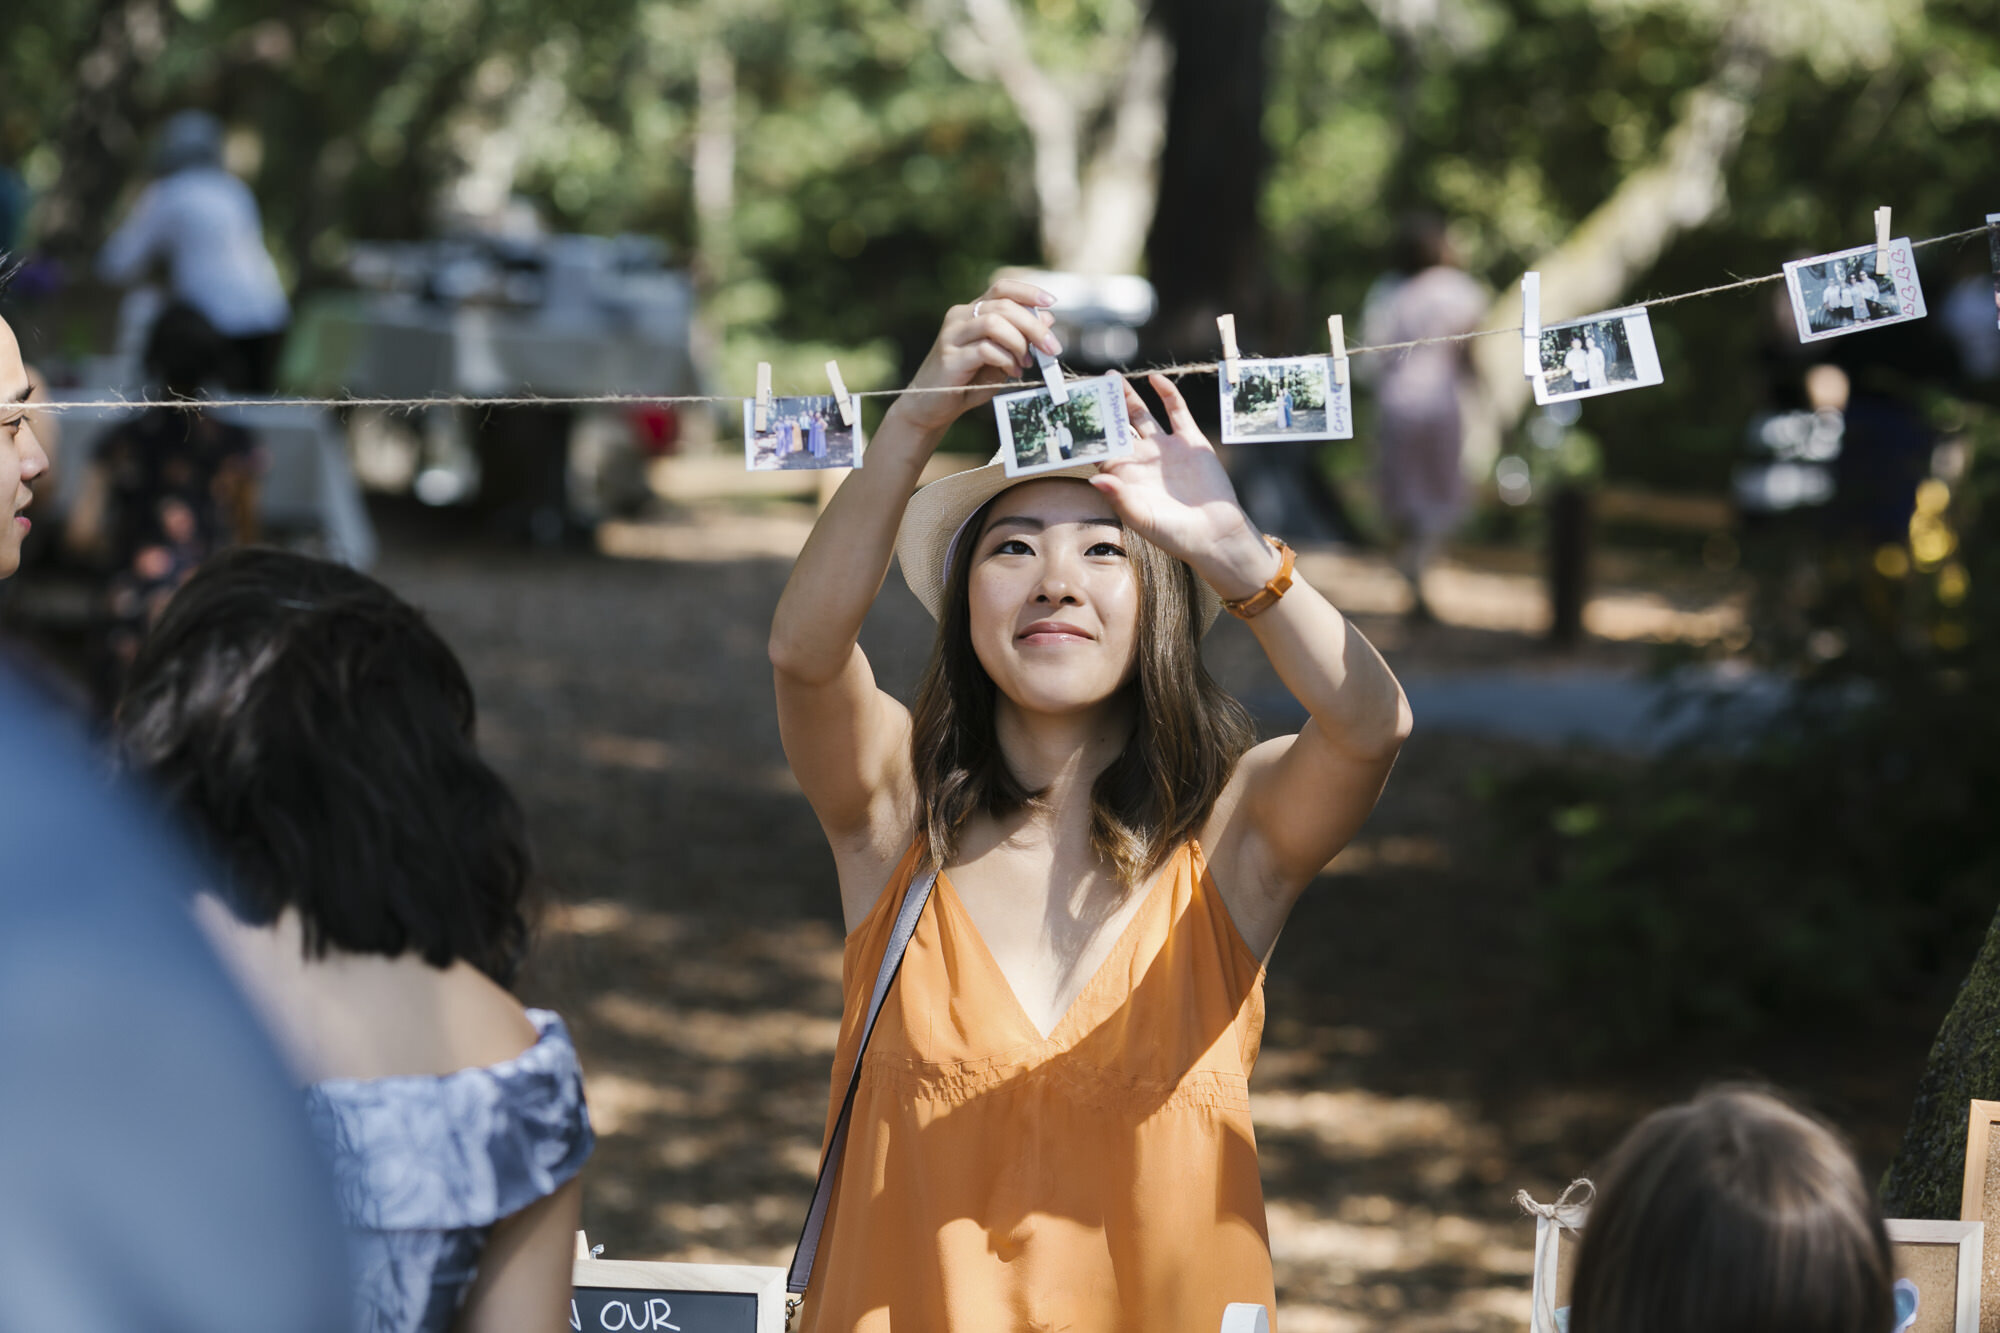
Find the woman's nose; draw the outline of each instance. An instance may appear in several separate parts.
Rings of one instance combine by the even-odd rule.
[[[1052,560],[1045,566],[1037,591],[1037,601],[1061,604],[1080,604],[1080,598],[1074,594],[1074,581],[1059,560]]]

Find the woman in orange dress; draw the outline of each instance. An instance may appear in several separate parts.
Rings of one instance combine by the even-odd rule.
[[[1007,280],[947,317],[909,393],[899,398],[813,531],[777,610],[770,648],[787,757],[834,850],[847,926],[843,1020],[828,1133],[855,1061],[865,1009],[906,885],[932,867],[941,872],[870,1041],[802,1320],[805,1330],[1217,1330],[1229,1303],[1274,1304],[1272,1270],[1246,1087],[1261,1036],[1263,965],[1296,898],[1367,818],[1411,721],[1400,686],[1370,644],[1292,570],[1289,552],[1250,526],[1216,457],[1169,380],[1153,377],[1170,430],[1126,387],[1136,438],[1130,457],[1010,480],[997,462],[917,489],[921,471],[952,421],[1030,367],[1031,344],[1059,356],[1045,291]],[[1254,745],[1247,715],[1205,673],[1198,639],[1223,604],[1241,615],[1311,719],[1299,733]],[[880,690],[856,638],[894,554],[940,629],[913,709]]]

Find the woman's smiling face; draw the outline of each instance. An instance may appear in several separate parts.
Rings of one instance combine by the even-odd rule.
[[[32,389],[15,335],[5,321],[0,319],[0,525],[0,579],[14,573],[19,567],[22,543],[32,524],[23,512],[33,500],[32,482],[48,470],[49,460],[34,432],[25,406]]]
[[[1024,483],[996,497],[974,547],[967,591],[971,638],[976,656],[1001,693],[1018,706],[1033,712],[1066,713],[1094,707],[1115,695],[1131,677],[1135,665],[1140,592],[1126,534],[1110,503],[1084,480],[1054,479]]]

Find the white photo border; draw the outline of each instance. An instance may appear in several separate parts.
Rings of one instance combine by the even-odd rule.
[[[1647,309],[1641,305],[1602,312],[1576,319],[1543,325],[1540,332],[1544,336],[1549,333],[1622,321],[1638,379],[1581,390],[1553,393],[1548,390],[1546,374],[1537,374],[1533,379],[1534,400],[1539,405],[1582,399],[1661,385],[1664,380]]]
[[[756,463],[756,403],[754,399],[745,400],[743,405],[744,439],[744,455],[746,472],[808,471],[835,470],[849,467],[858,468],[863,466],[866,444],[860,398],[855,394],[848,394],[849,406],[852,415],[853,463],[821,462],[810,468],[757,468]],[[778,407],[783,403],[813,401],[824,399],[833,402],[837,418],[838,403],[833,394],[800,394],[773,398],[770,411],[772,423],[782,415]]]
[[[1030,476],[1128,456],[1132,453],[1135,434],[1131,426],[1121,378],[1113,373],[1104,376],[1066,381],[1065,387],[1072,402],[1082,395],[1096,395],[1102,410],[1108,410],[1111,419],[1107,431],[1107,453],[1082,460],[1053,458],[1041,464],[1021,465],[1016,458],[1014,434],[1008,411],[1009,404],[1041,397],[1053,397],[1047,388],[1034,388],[996,396],[993,404],[1005,474],[1010,477]]]
[[[1841,328],[1814,332],[1805,309],[1801,275],[1802,270],[1835,261],[1867,255],[1871,260],[1879,248],[1871,244],[1790,261],[1782,267],[1798,335],[1803,344],[1867,331],[1927,317],[1927,310],[1909,238],[1897,238],[1889,244],[1890,273],[1899,307],[1898,312]]]
[[[1344,440],[1354,438],[1351,374],[1344,383],[1335,374],[1335,359],[1331,356],[1306,355],[1297,357],[1241,359],[1237,362],[1239,380],[1263,367],[1288,367],[1317,364],[1324,378],[1327,425],[1320,431],[1282,431],[1261,433],[1237,431],[1233,403],[1234,389],[1223,375],[1217,375],[1220,407],[1221,439],[1222,443],[1278,443],[1291,441]],[[1336,426],[1336,403],[1339,421]]]

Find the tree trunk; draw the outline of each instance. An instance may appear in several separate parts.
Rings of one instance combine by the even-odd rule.
[[[1175,52],[1156,24],[1142,25],[1123,50],[1101,51],[1101,69],[1085,76],[1053,77],[1034,61],[1028,34],[1014,0],[959,0],[964,20],[946,25],[940,34],[943,53],[968,77],[994,80],[1007,94],[1033,142],[1033,177],[1043,263],[1054,269],[1091,274],[1128,274],[1138,268],[1158,193],[1157,170],[1166,134],[1166,87]]]
[[[1216,316],[1235,312],[1245,350],[1258,350],[1270,335],[1264,327],[1264,284],[1259,207],[1268,154],[1262,137],[1270,0],[1155,0],[1154,15],[1176,52],[1156,207],[1145,253],[1161,305],[1149,332],[1147,355],[1175,360],[1217,353]]]
[[[1636,277],[1651,267],[1676,237],[1715,218],[1726,202],[1726,174],[1744,135],[1750,109],[1769,59],[1762,47],[1730,39],[1715,76],[1689,94],[1680,118],[1666,137],[1657,161],[1631,175],[1555,250],[1538,261],[1545,323],[1585,315],[1615,304]],[[1503,429],[1517,420],[1531,401],[1519,338],[1495,336],[1473,342],[1473,355],[1497,422]],[[1519,326],[1522,316],[1521,294],[1517,284],[1501,292],[1481,327]]]
[[[1939,1031],[1917,1091],[1905,1136],[1882,1184],[1882,1204],[1888,1217],[1950,1220],[1959,1218],[1970,1100],[2000,1100],[2000,915],[1996,915],[1981,949]]]

